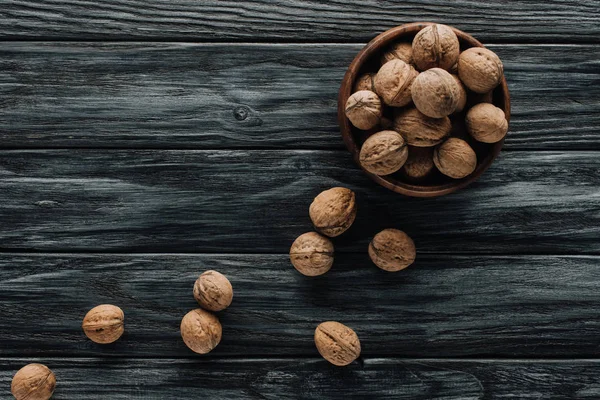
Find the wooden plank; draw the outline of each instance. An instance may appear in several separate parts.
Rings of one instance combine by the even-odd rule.
[[[287,253],[292,242],[298,235],[312,229],[307,210],[313,198],[322,190],[335,186],[345,186],[357,191],[358,217],[352,229],[334,242],[339,252],[364,252],[372,236],[380,230],[391,226],[403,229],[415,238],[419,252],[500,253],[598,253],[600,232],[599,159],[597,152],[509,152],[502,155],[477,183],[457,194],[435,199],[406,198],[376,185],[359,170],[345,151],[174,151],[20,150],[0,151],[0,248],[51,251],[66,251]]]
[[[336,118],[337,92],[346,68],[361,46],[357,45],[212,45],[157,43],[148,44],[110,43],[3,43],[0,52],[0,146],[6,148],[88,147],[127,148],[282,148],[343,149]],[[513,102],[513,118],[506,146],[510,149],[600,149],[600,86],[600,46],[581,46],[497,45],[492,47],[504,60]],[[557,54],[565,55],[557,62]]]
[[[595,399],[600,395],[597,377],[600,370],[600,363],[596,360],[541,361],[535,360],[508,360],[498,361],[454,360],[444,361],[434,360],[368,359],[362,364],[356,364],[343,368],[337,368],[318,359],[230,360],[122,359],[118,360],[62,358],[36,361],[45,362],[55,372],[57,379],[55,398],[60,399],[168,399],[224,398],[231,399],[400,399],[435,399],[460,400],[517,398],[522,399]],[[26,359],[0,359],[0,385],[7,394],[12,376],[20,366],[32,360]]]
[[[72,0],[12,0],[5,1],[0,12],[0,39],[124,39],[219,40],[235,40],[256,41],[266,40],[355,41],[366,42],[379,33],[394,26],[413,21],[432,21],[452,24],[487,41],[597,41],[600,31],[598,23],[599,6],[596,0],[555,0],[477,1],[447,2],[442,0],[401,2],[390,0],[358,0],[319,2],[308,0],[275,1],[259,0],[240,2],[229,0],[224,1],[162,0],[143,1],[135,0],[110,0],[99,2]]]
[[[337,254],[333,269],[321,278],[310,279],[295,272],[286,255],[160,255],[6,254],[0,255],[0,335],[2,342],[0,356],[89,356],[180,357],[193,355],[182,342],[179,332],[180,318],[197,305],[192,295],[192,286],[198,275],[206,269],[217,269],[228,276],[234,288],[234,300],[230,308],[219,314],[224,330],[223,340],[210,356],[318,356],[313,340],[314,328],[325,320],[338,320],[352,327],[360,337],[364,356],[439,357],[600,357],[597,337],[600,321],[597,310],[600,304],[598,257],[538,256],[465,256],[419,255],[414,266],[398,274],[385,273],[372,265],[366,254]],[[88,341],[81,329],[82,318],[91,307],[104,303],[118,304],[125,312],[125,335],[113,345],[101,346]]]

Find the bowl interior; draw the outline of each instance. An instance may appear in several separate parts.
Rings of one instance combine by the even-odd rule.
[[[472,104],[476,103],[479,95],[468,91],[467,105],[464,111],[450,116],[453,128],[452,136],[457,136],[467,141],[473,148],[477,154],[478,164],[475,170],[471,175],[458,180],[447,177],[436,171],[427,179],[418,183],[412,182],[400,172],[385,176],[378,176],[365,171],[371,178],[383,186],[402,194],[418,197],[435,197],[453,192],[473,182],[488,168],[499,153],[503,145],[504,140],[493,144],[487,144],[475,141],[467,134],[464,122],[466,112]],[[340,89],[338,107],[338,114],[340,126],[344,142],[358,164],[360,148],[364,142],[375,131],[363,131],[351,125],[344,112],[344,107],[348,98],[352,93],[352,89],[357,78],[368,72],[377,72],[380,66],[380,58],[382,54],[393,43],[404,41],[411,42],[416,34],[423,28],[432,23],[413,23],[400,26],[389,30],[376,37],[361,50],[351,64],[345,76]],[[510,120],[510,100],[505,78],[493,92],[492,103],[504,111],[507,119]],[[461,51],[471,47],[483,47],[481,43],[471,36],[459,30],[453,28],[459,39]],[[384,115],[392,120],[394,115]]]

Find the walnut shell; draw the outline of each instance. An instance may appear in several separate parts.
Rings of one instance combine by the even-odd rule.
[[[199,354],[206,354],[213,350],[220,343],[222,336],[222,327],[218,318],[214,314],[199,308],[188,312],[182,319],[180,328],[182,337],[185,344],[193,351]]]
[[[322,322],[315,330],[314,339],[318,351],[324,359],[337,366],[345,366],[356,360],[360,355],[361,351],[361,347],[359,339],[355,332],[350,328],[338,322],[332,321]]]
[[[406,143],[403,137],[396,131],[389,130],[376,133],[368,138],[362,146],[359,157],[360,162],[364,169],[371,173],[382,176],[391,174],[399,170],[404,164],[408,156],[408,152]]]
[[[393,272],[399,271],[404,269],[411,265],[416,260],[416,249],[413,241],[405,232],[395,229],[386,229],[376,234],[369,245],[368,252],[371,259],[377,267],[386,271]]]
[[[472,91],[478,93],[485,93],[490,91],[499,85],[503,77],[503,65],[500,59],[494,52],[482,47],[474,47],[463,51],[460,55],[458,65],[458,71],[461,81]]]
[[[124,314],[120,307],[105,304],[93,308],[86,314],[83,320],[82,327],[87,337],[95,343],[104,344],[112,343],[118,340],[124,332]]]
[[[408,42],[399,42],[392,45],[382,54],[381,59],[381,66],[388,62],[395,59],[399,59],[408,64],[413,64],[412,49],[412,43]]]
[[[348,99],[345,106],[345,114],[352,124],[359,129],[366,130],[373,128],[378,124],[382,115],[382,106],[381,101],[377,94],[368,90],[361,90],[351,95]]]
[[[456,63],[459,57],[460,50],[460,46],[458,38],[452,29],[448,26],[440,24],[434,24],[426,27],[419,31],[413,40],[412,46],[413,48],[413,59],[416,66],[421,72],[433,68],[441,68],[445,70],[451,69]]]
[[[452,74],[452,76],[456,82],[459,90],[458,91],[458,103],[456,108],[454,112],[458,113],[463,111],[467,103],[468,95],[467,97],[467,92],[465,87],[458,76],[459,75]]]
[[[315,232],[308,232],[300,236],[295,240],[290,249],[290,259],[293,266],[302,274],[306,276],[316,276],[321,275],[329,271],[333,264],[334,258],[334,247],[331,241],[327,238]]]
[[[374,81],[376,92],[382,99],[385,104],[395,107],[401,107],[411,103],[411,87],[413,82],[418,74],[416,70],[410,65],[398,59],[393,59],[382,66],[376,75]]]
[[[222,274],[212,269],[201,274],[194,284],[193,293],[194,297],[202,308],[212,311],[220,311],[225,309],[231,304],[233,297],[233,289],[229,280]]]
[[[366,73],[362,75],[356,80],[356,81],[353,88],[353,93],[363,90],[367,90],[373,92],[375,92],[374,81],[375,73]]]
[[[433,162],[433,147],[415,147],[409,146],[408,158],[402,169],[403,175],[408,179],[416,182],[421,181],[430,176],[435,169],[435,166]]]
[[[502,109],[497,107],[492,104],[482,103],[475,106],[468,111],[465,119],[467,130],[471,136],[479,142],[490,143],[496,143],[505,137],[508,130],[508,122]]]
[[[477,165],[477,159],[476,154],[466,141],[458,138],[450,138],[434,149],[434,163],[440,172],[449,177],[456,179],[464,178],[472,173],[475,169]]]
[[[51,398],[54,392],[56,385],[56,378],[53,372],[45,365],[33,363],[23,367],[14,375],[11,386],[11,392],[16,400],[47,400]]]
[[[408,108],[398,112],[394,120],[394,130],[400,133],[406,140],[409,145],[419,147],[429,147],[434,146],[440,143],[449,135],[452,128],[452,123],[448,117],[436,118],[432,118],[425,115],[415,108]]]
[[[315,228],[319,232],[330,237],[335,237],[340,235],[350,228],[355,219],[357,211],[354,192],[349,189],[341,187],[335,187],[321,192],[312,202],[309,209],[309,214]]]
[[[458,105],[460,95],[458,85],[450,73],[440,68],[433,68],[419,74],[412,84],[412,98],[415,105],[420,112],[432,118],[442,118],[449,115],[455,111]]]

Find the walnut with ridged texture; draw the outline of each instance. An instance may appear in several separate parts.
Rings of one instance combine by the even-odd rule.
[[[392,60],[397,59],[401,60],[408,64],[413,64],[412,51],[412,43],[408,42],[399,42],[392,45],[384,51],[381,57],[381,66],[388,62]]]
[[[209,270],[201,274],[194,284],[193,293],[194,297],[201,307],[207,310],[214,311],[220,311],[225,309],[231,304],[233,297],[233,288],[230,282],[225,275],[213,270]]]
[[[338,322],[332,321],[327,321],[318,325],[315,331],[314,338],[317,349],[321,356],[332,364],[338,366],[344,366],[348,365],[354,361],[360,356],[361,350],[361,345],[357,334],[350,328]]]
[[[434,149],[434,164],[441,173],[449,177],[456,179],[461,179],[473,173],[477,165],[477,157],[475,152],[466,141],[458,138],[450,138]]]
[[[401,107],[405,106],[411,102],[411,89],[413,82],[419,73],[410,65],[398,59],[395,59],[388,62],[381,67],[375,77],[374,81],[376,92],[381,98],[385,104],[395,107]]]
[[[432,118],[442,118],[451,114],[455,111],[459,103],[460,97],[459,87],[457,83],[450,73],[440,68],[433,68],[419,74],[413,83],[411,91],[413,101],[417,109],[422,113]]]
[[[508,122],[502,109],[488,103],[482,103],[475,106],[468,111],[465,120],[467,130],[470,135],[479,142],[488,143],[495,143],[501,140],[505,137],[508,130]]]
[[[327,238],[315,232],[308,232],[300,236],[295,240],[290,249],[290,259],[293,266],[302,274],[306,276],[319,276],[329,271],[333,264],[334,258],[334,247],[331,241]]]
[[[309,214],[312,222],[318,232],[330,237],[335,237],[340,235],[350,228],[355,219],[357,211],[354,192],[349,189],[341,187],[334,187],[320,193],[312,202],[309,209]]]
[[[382,114],[382,105],[379,96],[375,93],[368,90],[360,90],[360,91],[353,93],[348,99],[345,106],[345,115],[355,127],[364,130],[368,130],[376,126],[380,121]]]
[[[222,336],[222,327],[218,318],[214,314],[199,308],[188,312],[182,319],[180,327],[182,338],[187,347],[196,353],[201,354],[206,354],[212,351],[220,343]]]
[[[458,38],[452,29],[448,26],[440,24],[434,24],[426,27],[417,33],[412,43],[413,53],[413,61],[418,70],[423,71],[433,68],[441,68],[445,70],[451,69],[456,63],[459,57],[460,51],[460,46]]]
[[[435,169],[435,166],[433,162],[433,147],[417,147],[409,146],[407,161],[402,168],[402,174],[409,180],[415,182],[423,181],[429,177]]]
[[[82,327],[87,337],[94,342],[100,344],[107,344],[115,342],[121,337],[124,332],[124,314],[120,307],[105,304],[95,307],[88,312],[84,318]]]
[[[361,148],[359,160],[363,168],[371,173],[382,176],[391,174],[399,170],[404,164],[408,156],[407,144],[402,136],[398,132],[391,130],[376,133],[367,139]]]
[[[54,392],[56,385],[56,378],[53,372],[47,366],[40,364],[35,363],[27,365],[22,368],[14,375],[11,386],[11,392],[16,400],[47,400],[51,398]]]
[[[353,93],[363,90],[367,90],[375,93],[374,82],[375,73],[366,73],[362,75],[356,80],[356,81],[353,88]]]
[[[394,120],[394,130],[401,134],[405,138],[408,145],[419,147],[431,147],[440,143],[450,134],[452,127],[452,123],[448,117],[436,118],[432,118],[425,115],[415,108],[407,108],[399,111]]]
[[[462,112],[465,108],[467,103],[468,97],[466,89],[464,85],[458,76],[459,75],[452,74],[452,76],[456,82],[459,90],[458,93],[459,94],[458,99],[458,103],[456,108],[454,112],[457,113]]]
[[[458,65],[458,73],[461,80],[471,91],[478,93],[488,93],[500,84],[504,76],[503,65],[499,57],[493,52],[483,47],[474,47],[463,51],[460,55]]]
[[[405,232],[395,229],[385,229],[377,234],[372,240],[368,249],[369,256],[376,266],[383,270],[391,272],[396,272],[404,269],[411,265],[416,260],[416,249],[413,241]]]

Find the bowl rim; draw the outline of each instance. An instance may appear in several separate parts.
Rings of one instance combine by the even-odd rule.
[[[392,182],[385,176],[378,176],[363,169],[359,161],[360,148],[356,142],[352,133],[352,128],[348,119],[345,114],[345,103],[351,94],[353,85],[362,66],[366,62],[374,55],[394,41],[408,34],[415,34],[425,27],[436,23],[430,22],[414,22],[392,28],[380,34],[369,42],[366,46],[361,49],[349,66],[342,81],[338,96],[338,120],[343,141],[359,167],[374,181],[392,191],[411,197],[437,197],[455,192],[467,186],[475,181],[488,169],[499,154],[504,144],[504,139],[493,144],[490,151],[483,160],[479,162],[474,172],[467,177],[438,185],[427,186],[402,182]],[[510,124],[510,96],[505,75],[499,86],[502,92],[503,104],[494,104],[504,111],[507,120]],[[460,30],[450,26],[461,41],[466,43],[472,47],[486,47],[472,36]]]

